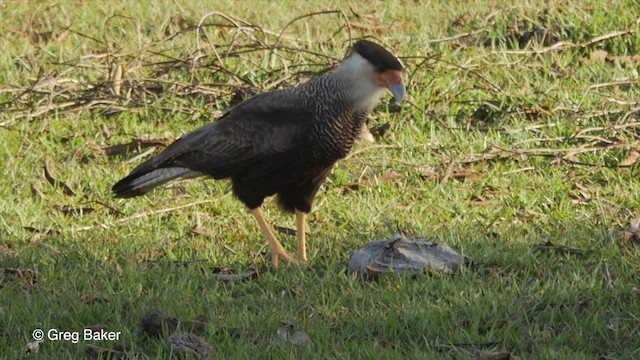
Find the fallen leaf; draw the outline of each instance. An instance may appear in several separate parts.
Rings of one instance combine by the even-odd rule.
[[[85,207],[63,206],[57,206],[56,204],[55,208],[63,213],[64,215],[69,216],[82,216],[91,213],[95,211],[95,209],[90,207]]]
[[[303,284],[302,282],[294,286],[291,290],[291,292],[294,297],[298,297],[303,294],[304,289]]]
[[[452,174],[456,163],[452,158],[448,164],[440,181],[440,186],[445,186]]]
[[[474,205],[485,205],[493,203],[495,199],[499,192],[495,187],[488,185],[484,185],[481,189],[481,193],[472,195],[470,199]]]
[[[468,23],[468,22],[471,18],[471,14],[468,12],[466,12],[462,14],[455,19],[454,20],[451,25],[453,27],[461,27]]]
[[[556,62],[554,62],[553,64],[552,62],[551,70],[550,74],[552,78],[557,79],[562,79],[567,77],[570,75],[570,71],[562,68],[560,64]]]
[[[438,173],[436,168],[432,166],[422,166],[417,169],[419,173],[421,178],[428,181],[435,180],[438,178]]]
[[[67,29],[65,29],[56,36],[56,42],[59,42],[65,39],[71,32]]]
[[[111,138],[111,133],[107,126],[103,122],[102,127],[102,132],[105,139],[107,140]]]
[[[121,63],[116,65],[111,79],[113,92],[116,96],[120,96],[121,84],[122,86],[124,71],[124,64]]]
[[[377,184],[391,182],[399,179],[402,178],[402,175],[396,172],[390,172],[382,175],[377,178],[376,182]]]
[[[631,150],[627,157],[618,164],[619,167],[629,167],[637,163],[640,158],[640,152],[635,150]]]
[[[34,288],[37,282],[37,277],[35,272],[31,269],[18,269],[6,268],[1,271],[5,275],[0,278],[0,289],[4,287],[7,284],[13,281],[21,280],[22,282],[21,288],[26,290],[30,290]]]
[[[34,44],[39,43],[45,43],[49,42],[53,39],[54,35],[53,31],[46,31],[40,32],[32,31],[29,33],[30,39]]]
[[[350,8],[351,13],[357,17],[359,18],[363,18],[371,20],[379,19],[380,17],[379,13],[378,13],[375,11],[373,11],[369,13],[360,13],[356,12],[353,8]]]
[[[630,66],[635,66],[639,64],[640,64],[640,55],[623,55],[615,56],[611,55],[606,57],[606,61],[608,62],[615,63],[625,63],[629,65]]]
[[[53,187],[62,189],[63,193],[68,196],[73,196],[77,195],[71,190],[71,188],[64,183],[55,179],[51,174],[48,168],[48,166],[45,162],[44,167],[44,174],[45,178]]]
[[[31,184],[30,187],[31,193],[33,197],[37,197],[42,199],[46,199],[46,196],[41,192],[36,184]]]
[[[624,231],[622,237],[625,241],[635,245],[640,245],[640,217],[631,220],[630,225],[628,229]]]
[[[574,188],[578,191],[569,195],[572,199],[572,204],[576,205],[585,204],[591,201],[591,197],[589,189],[587,188],[583,185],[575,181],[574,186]]]
[[[280,225],[275,225],[274,227],[277,232],[285,235],[292,236],[296,236],[297,231],[294,229],[288,227],[278,226]]]
[[[30,39],[34,44],[39,43],[47,43],[53,41],[59,42],[65,39],[70,33],[70,32],[67,28],[59,33],[52,31],[44,31],[40,32],[36,31],[29,31],[28,34]]]
[[[461,170],[463,171],[458,171],[453,173],[451,177],[458,180],[462,179],[466,181],[467,182],[475,182],[481,179],[485,176],[485,174],[468,170]]]
[[[3,256],[12,257],[15,255],[15,251],[9,247],[2,245],[0,245],[0,256]]]
[[[202,235],[211,236],[213,235],[213,231],[211,229],[198,225],[197,225],[188,231],[192,234],[198,236]]]
[[[488,205],[493,203],[493,200],[487,198],[481,195],[472,195],[470,199],[471,200],[473,205],[481,206]]]
[[[596,51],[592,51],[590,55],[590,61],[593,62],[601,62],[605,61],[608,55],[608,52],[603,50],[594,50]]]
[[[355,191],[363,188],[380,185],[380,184],[392,182],[402,178],[402,175],[396,172],[389,172],[379,176],[375,176],[371,179],[366,180],[349,184],[346,187],[346,189]]]
[[[463,180],[466,182],[475,182],[483,178],[485,175],[484,173],[476,172],[468,170],[454,171],[449,165],[441,177],[436,171],[436,170],[429,167],[424,168],[424,170],[420,170],[422,179],[428,181],[434,181],[440,179],[441,185],[446,183],[452,178],[458,180]]]

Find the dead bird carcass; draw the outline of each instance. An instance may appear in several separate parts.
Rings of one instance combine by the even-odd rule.
[[[453,274],[457,273],[465,260],[465,258],[445,244],[439,244],[419,237],[407,238],[401,235],[394,235],[390,240],[376,241],[368,243],[361,249],[353,253],[348,266],[350,271],[372,274],[376,274],[393,272],[401,275],[408,274],[415,274],[430,270],[439,271],[448,274]]]

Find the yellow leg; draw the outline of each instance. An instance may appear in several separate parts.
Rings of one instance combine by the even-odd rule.
[[[298,262],[286,252],[273,233],[270,228],[266,221],[260,208],[251,209],[251,214],[255,217],[262,232],[267,239],[270,247],[271,255],[273,266],[277,268],[281,259],[283,259],[289,262],[294,264],[298,264]]]
[[[299,259],[303,262],[307,262],[306,252],[305,231],[306,213],[302,212],[303,211],[296,210],[296,220],[297,230],[296,234],[297,240],[297,254]]]

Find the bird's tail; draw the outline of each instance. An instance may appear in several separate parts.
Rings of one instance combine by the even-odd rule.
[[[202,175],[201,173],[193,171],[187,168],[179,167],[171,167],[167,168],[153,168],[148,171],[136,171],[137,169],[114,185],[112,190],[117,198],[128,198],[142,195],[161,185],[177,178],[189,178]]]

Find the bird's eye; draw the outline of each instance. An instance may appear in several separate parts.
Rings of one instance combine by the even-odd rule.
[[[375,65],[374,70],[379,73],[384,72],[384,69],[380,66],[376,66]]]

